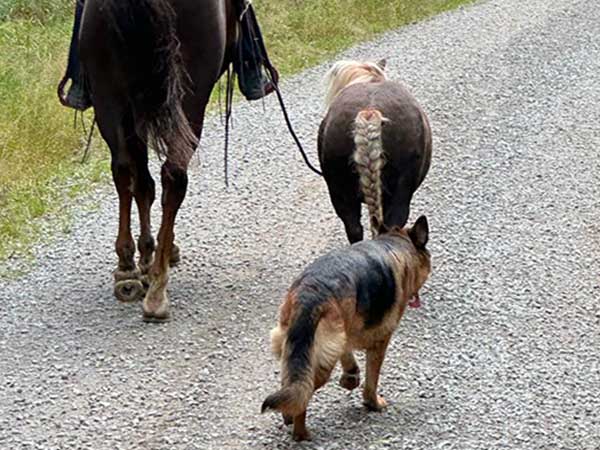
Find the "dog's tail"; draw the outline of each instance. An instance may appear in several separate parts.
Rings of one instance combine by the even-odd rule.
[[[260,411],[277,410],[290,417],[294,417],[305,411],[315,389],[326,382],[331,371],[342,354],[346,343],[346,337],[340,315],[336,305],[329,303],[311,307],[304,297],[317,295],[312,293],[300,294],[298,303],[299,307],[293,316],[289,328],[285,329],[279,326],[271,331],[271,341],[275,355],[282,360],[282,389],[268,396],[264,401]]]
[[[354,133],[355,151],[353,157],[359,177],[359,185],[369,212],[370,224],[372,238],[377,235],[384,224],[384,217],[382,201],[382,183],[381,174],[385,161],[382,137],[382,123],[386,120],[380,111],[370,108],[361,111],[356,115]]]

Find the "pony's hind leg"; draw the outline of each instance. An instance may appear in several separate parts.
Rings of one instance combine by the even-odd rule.
[[[410,204],[414,190],[412,180],[401,178],[396,183],[396,185],[391,194],[384,193],[383,197],[384,209],[384,222],[387,227],[390,228],[394,226],[403,227],[405,226],[408,220],[410,211]]]
[[[348,240],[352,244],[362,240],[364,232],[361,223],[361,203],[358,192],[358,183],[355,177],[334,177],[326,175],[330,198],[335,211],[338,216],[343,222]]]

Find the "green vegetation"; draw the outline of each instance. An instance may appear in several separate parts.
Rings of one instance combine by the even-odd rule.
[[[325,60],[341,50],[359,42],[373,37],[377,34],[459,6],[474,0],[256,0],[257,14],[265,35],[271,58],[284,75],[297,72]],[[373,55],[374,58],[386,55]]]
[[[74,0],[1,0],[0,8],[0,261],[16,251],[22,253],[37,235],[37,218],[61,212],[65,201],[85,191],[94,183],[109,179],[107,154],[100,139],[96,139],[89,163],[80,164],[85,133],[73,126],[73,113],[59,105],[56,95],[56,85],[65,67],[73,16]],[[256,0],[255,4],[272,58],[283,75],[289,75],[324,60],[344,48],[384,31],[457,6],[473,0]],[[87,123],[91,123],[91,112],[85,115]]]

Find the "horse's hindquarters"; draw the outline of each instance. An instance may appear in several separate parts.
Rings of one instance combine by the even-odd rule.
[[[169,318],[169,302],[166,293],[169,267],[174,251],[174,228],[176,216],[185,196],[187,185],[187,166],[201,134],[205,108],[213,87],[221,72],[226,54],[228,9],[224,0],[138,0],[134,1],[112,0],[86,0],[80,39],[82,61],[90,85],[95,113],[101,133],[111,150],[113,179],[119,198],[119,228],[116,246],[119,263],[116,273],[127,276],[118,292],[130,293],[131,286],[147,288],[143,304],[144,319],[150,321],[163,321]],[[155,252],[150,226],[150,210],[155,197],[154,182],[148,170],[147,144],[150,139],[164,158],[161,174],[163,215]],[[129,219],[134,198],[140,215],[139,264],[134,262],[135,248]]]

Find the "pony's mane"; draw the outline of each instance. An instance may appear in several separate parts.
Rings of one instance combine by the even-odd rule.
[[[327,86],[327,90],[325,102],[327,107],[329,107],[339,92],[346,87],[356,83],[369,82],[380,82],[387,79],[384,69],[375,63],[369,62],[363,62],[351,60],[343,60],[335,63],[325,76],[325,81]]]

